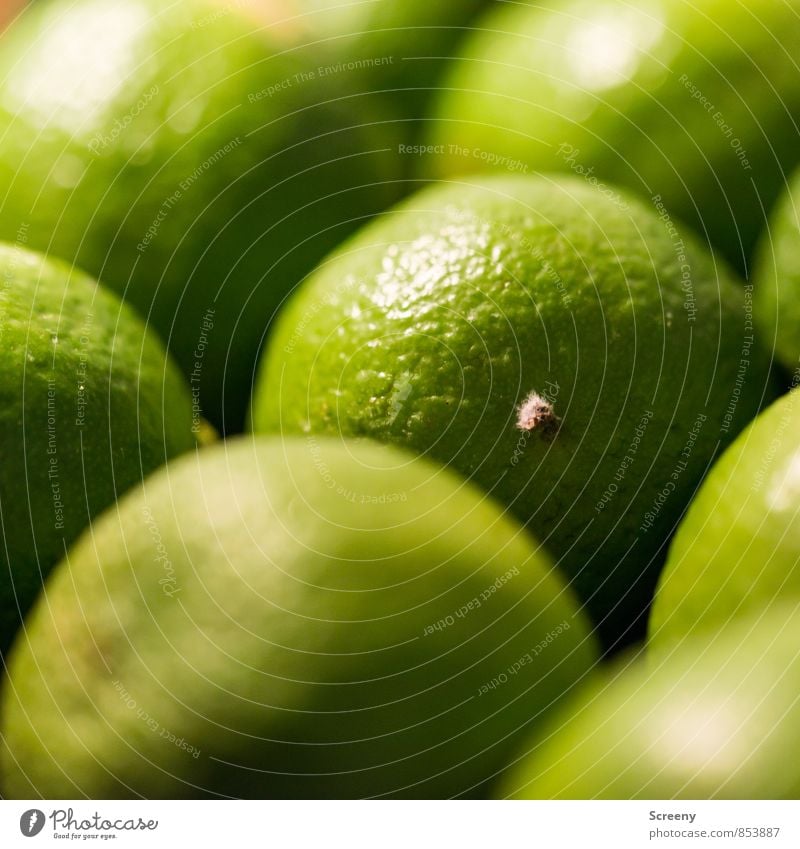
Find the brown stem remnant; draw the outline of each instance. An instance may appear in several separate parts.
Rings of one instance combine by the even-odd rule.
[[[555,415],[552,403],[545,397],[534,391],[530,393],[518,408],[517,428],[526,432],[536,431],[549,438],[555,435],[560,424],[560,419]]]

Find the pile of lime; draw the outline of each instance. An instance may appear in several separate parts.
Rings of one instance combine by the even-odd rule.
[[[791,50],[800,37],[800,15],[785,0],[530,3],[289,0],[277,3],[53,0],[29,4],[0,37],[0,653],[0,795],[6,798],[795,798],[800,791],[797,689],[800,679],[800,271],[800,171],[800,78]]]

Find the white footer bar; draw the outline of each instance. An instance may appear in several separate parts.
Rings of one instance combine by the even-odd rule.
[[[162,847],[291,847],[335,849],[451,849],[539,849],[584,849],[662,847],[704,847],[750,849],[800,847],[800,802],[646,802],[414,802],[272,801],[142,802],[88,801],[41,802],[0,801],[0,847],[67,844]]]

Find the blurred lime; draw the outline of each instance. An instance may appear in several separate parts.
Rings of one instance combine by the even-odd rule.
[[[766,381],[766,358],[754,343],[746,293],[672,221],[608,187],[605,192],[574,178],[498,177],[432,188],[412,198],[346,244],[311,277],[282,314],[265,355],[254,398],[253,425],[258,432],[359,434],[407,446],[455,467],[509,507],[553,551],[610,644],[629,630],[650,599],[666,540],[720,443],[726,443],[756,412]]]
[[[236,6],[189,0],[165,5],[154,0],[57,0],[33,9],[3,37],[0,64],[0,178],[3,187],[0,233],[10,239],[24,223],[31,246],[62,256],[99,276],[134,305],[160,333],[199,393],[206,416],[227,432],[241,427],[259,347],[274,311],[292,287],[344,235],[395,197],[393,155],[381,130],[344,86],[346,74],[319,75],[314,47],[290,49],[282,26],[260,27]]]
[[[782,197],[771,213],[769,225],[761,239],[754,273],[756,316],[765,339],[774,340],[775,355],[787,368],[796,369],[800,364],[800,220],[798,210],[800,199],[800,171],[796,171]]]
[[[627,186],[648,197],[659,196],[671,213],[689,224],[740,269],[745,269],[769,208],[780,191],[786,169],[800,161],[797,122],[800,117],[800,71],[795,63],[800,30],[800,5],[792,0],[645,0],[634,5],[623,0],[569,0],[553,3],[511,4],[481,21],[481,30],[467,41],[442,86],[429,141],[443,146],[443,153],[427,162],[433,172],[447,175],[489,165],[501,170],[570,171]]]
[[[0,245],[0,515],[3,543],[0,577],[0,653],[6,649],[51,567],[64,556],[65,549],[88,524],[91,517],[168,458],[195,446],[192,430],[200,430],[200,419],[193,419],[191,396],[174,364],[168,361],[159,341],[126,306],[84,274],[16,246]]]
[[[740,615],[756,610],[782,596],[800,596],[800,391],[796,389],[773,404],[731,446],[713,468],[693,502],[671,546],[667,566],[660,579],[649,628],[651,645],[663,648],[679,642],[694,630],[711,630]]]
[[[7,797],[69,798],[241,796],[250,797],[446,796],[475,793],[506,763],[518,740],[587,673],[597,656],[584,619],[538,547],[483,495],[445,469],[383,446],[311,439],[234,441],[169,465],[95,524],[53,576],[44,602],[30,616],[27,639],[16,643],[4,692],[2,776]]]
[[[764,610],[755,618],[748,618],[709,634],[707,641],[695,637],[661,664],[640,660],[607,679],[599,678],[553,720],[507,777],[500,794],[519,798],[622,799],[796,799],[800,790],[800,701],[796,698],[800,682],[800,614],[794,605]]]
[[[389,116],[409,121],[405,133],[412,136],[416,129],[415,120],[427,117],[430,98],[451,55],[461,41],[472,32],[477,14],[492,5],[491,0],[405,0],[401,4],[395,0],[282,0],[281,10],[287,17],[293,11],[292,23],[298,30],[297,40],[303,42],[315,40],[321,50],[327,51],[333,59],[333,66],[357,77],[359,90],[380,93]]]

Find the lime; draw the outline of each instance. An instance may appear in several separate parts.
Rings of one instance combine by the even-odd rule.
[[[290,10],[297,16],[291,19],[298,31],[297,40],[303,42],[315,41],[331,58],[331,70],[353,76],[360,91],[378,93],[383,100],[387,114],[396,119],[409,121],[404,135],[415,135],[417,120],[427,117],[429,102],[449,58],[463,38],[470,33],[478,14],[492,3],[488,0],[405,0],[401,3],[391,0],[282,0],[281,10],[288,17]]]
[[[795,60],[800,32],[799,4],[782,0],[644,0],[634,4],[621,0],[570,0],[555,3],[509,4],[482,20],[480,30],[467,40],[442,84],[428,141],[443,151],[425,161],[433,173],[449,175],[484,166],[502,171],[559,170],[624,185],[648,197],[658,196],[673,215],[684,220],[741,270],[745,269],[768,210],[781,190],[786,170],[800,161],[796,122],[800,116],[800,73]]]
[[[50,568],[64,556],[65,549],[88,524],[91,517],[114,502],[116,497],[170,457],[195,446],[193,431],[201,430],[199,419],[193,418],[191,396],[174,364],[167,360],[160,342],[128,307],[84,274],[15,245],[0,245],[0,517],[4,543],[0,571],[0,651],[5,651]]]
[[[8,797],[68,798],[241,796],[250,797],[446,796],[477,793],[508,760],[516,742],[590,670],[597,654],[581,613],[537,545],[481,493],[445,469],[386,446],[314,438],[252,441],[242,438],[170,464],[95,523],[60,566],[11,654],[2,710],[2,777]]]
[[[800,171],[796,171],[784,194],[771,213],[769,225],[760,241],[754,273],[756,316],[765,339],[773,340],[776,357],[788,368],[795,369],[800,365],[800,221],[797,204],[800,199]]]
[[[253,426],[259,432],[358,434],[408,446],[455,467],[509,507],[550,548],[588,606],[608,644],[628,630],[649,601],[666,541],[720,443],[725,443],[755,414],[766,382],[766,359],[754,342],[748,294],[670,219],[615,191],[610,195],[575,178],[493,177],[427,189],[363,231],[320,267],[287,307],[268,346],[254,397]]]
[[[260,27],[236,6],[191,0],[166,4],[151,0],[58,0],[34,8],[3,36],[0,67],[0,182],[3,186],[0,234],[10,239],[24,223],[30,245],[74,262],[100,277],[152,322],[199,393],[205,416],[226,432],[240,428],[249,397],[254,363],[271,315],[290,289],[346,233],[394,198],[394,153],[358,98],[349,95],[344,74],[319,75],[315,46],[290,48],[280,26]]]
[[[565,711],[557,713],[508,775],[500,793],[520,798],[621,799],[796,799],[800,790],[800,701],[796,698],[800,681],[800,612],[795,604],[762,610],[755,616],[724,626],[704,639],[696,636],[660,664],[640,659],[613,674],[597,678]]]
[[[709,630],[785,596],[800,596],[800,516],[798,510],[800,479],[800,390],[796,389],[773,404],[743,432],[712,469],[681,524],[670,549],[667,565],[660,579],[649,627],[651,645],[662,648],[679,642],[696,629]]]

